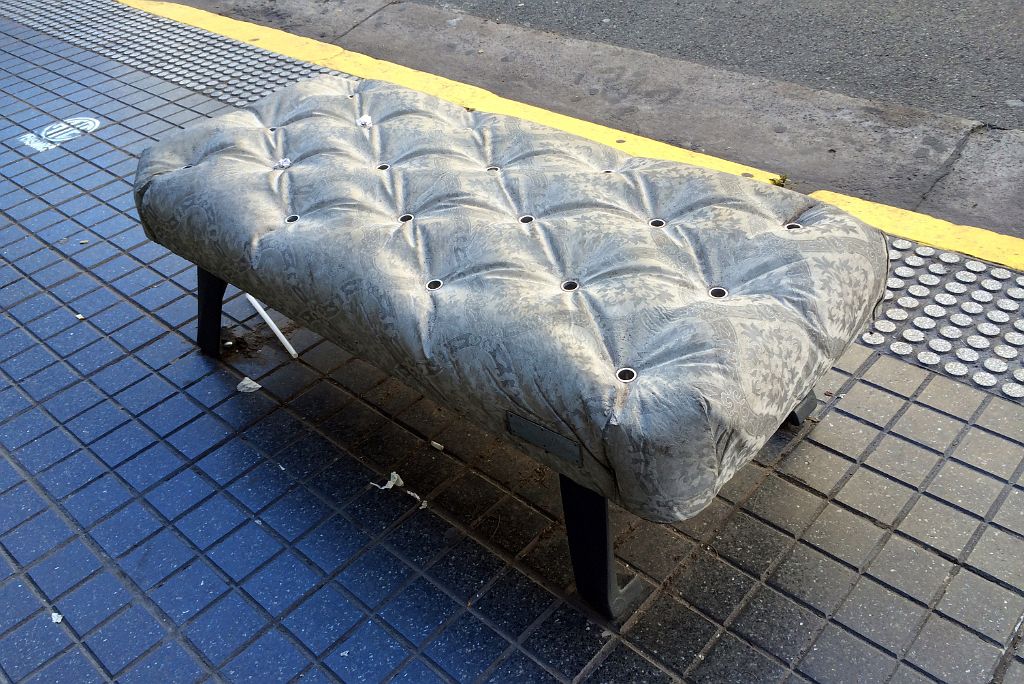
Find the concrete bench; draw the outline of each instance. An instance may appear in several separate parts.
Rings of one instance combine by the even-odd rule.
[[[563,503],[578,592],[605,616],[623,610],[633,590],[617,588],[609,538],[607,500],[655,522],[679,521],[699,513],[735,472],[754,457],[788,415],[799,421],[814,407],[813,386],[870,320],[884,290],[888,254],[881,234],[829,205],[772,185],[670,162],[635,158],[598,144],[525,121],[478,112],[387,83],[325,77],[291,86],[254,105],[170,135],[143,154],[134,190],[147,236],[198,265],[200,347],[207,354],[219,353],[220,307],[226,283],[233,284],[482,427],[505,437],[561,474]]]

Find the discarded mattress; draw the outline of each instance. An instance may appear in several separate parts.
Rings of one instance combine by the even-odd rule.
[[[135,186],[137,205],[148,236],[488,430],[505,436],[549,466],[651,521],[675,521],[697,514],[734,473],[752,458],[869,320],[884,291],[888,255],[882,234],[833,207],[784,188],[673,162],[634,158],[608,147],[515,118],[472,111],[432,96],[380,82],[324,77],[290,86],[249,107],[169,135],[142,155]]]

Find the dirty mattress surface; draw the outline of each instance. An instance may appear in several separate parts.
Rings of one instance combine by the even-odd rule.
[[[672,162],[634,158],[598,144],[518,119],[475,111],[391,84],[323,76],[283,89],[253,105],[169,134],[142,156],[135,184],[137,206],[148,236],[495,433],[503,434],[541,461],[652,521],[675,521],[697,514],[737,470],[751,459],[870,319],[886,285],[887,250],[882,234],[835,208],[782,188]]]

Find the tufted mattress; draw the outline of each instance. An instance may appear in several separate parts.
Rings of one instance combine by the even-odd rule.
[[[386,83],[325,77],[288,87],[251,106],[173,133],[146,151],[139,165],[134,192],[146,235],[482,426],[506,437],[547,465],[652,521],[676,521],[698,513],[728,479],[756,453],[869,320],[884,291],[888,255],[880,233],[835,208],[783,188],[677,163],[630,157],[611,148],[514,118],[471,111],[443,100]]]

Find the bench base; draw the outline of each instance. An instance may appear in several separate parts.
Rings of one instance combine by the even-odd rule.
[[[566,528],[577,593],[586,604],[607,620],[614,621],[630,615],[646,594],[645,587],[639,577],[634,577],[623,586],[619,585],[615,567],[612,538],[608,512],[608,500],[600,494],[577,483],[564,475],[560,475],[560,488]]]
[[[818,399],[812,389],[804,398],[791,413],[787,416],[786,423],[793,426],[802,426],[817,406]]]
[[[198,318],[197,343],[202,354],[216,358],[220,357],[221,326],[222,306],[227,284],[225,281],[197,266],[198,300]]]

